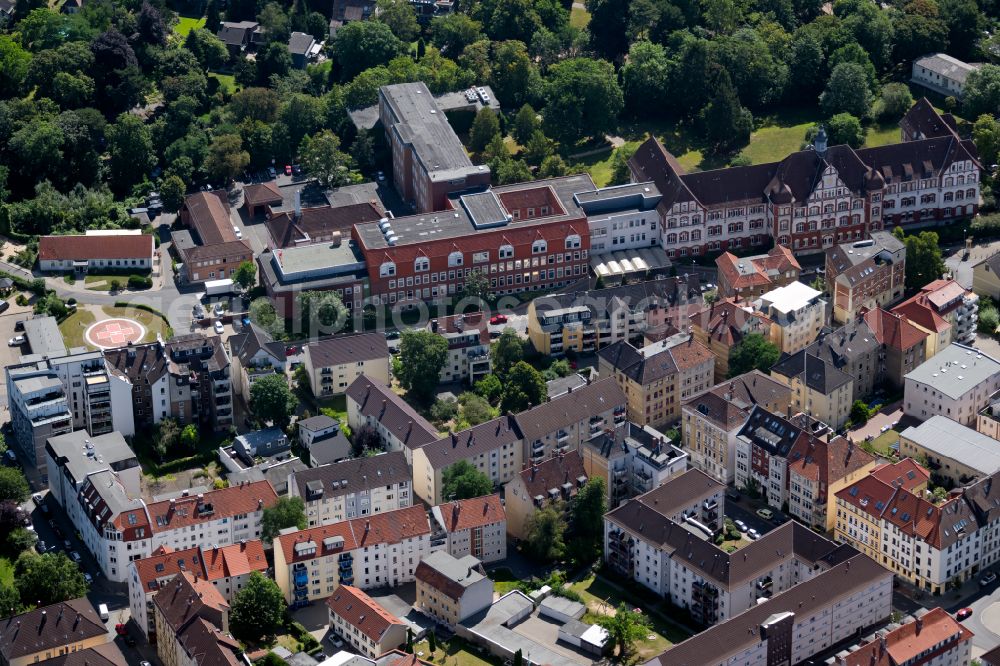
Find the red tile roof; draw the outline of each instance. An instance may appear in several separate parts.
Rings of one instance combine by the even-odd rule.
[[[790,270],[800,271],[801,267],[789,248],[779,245],[771,249],[767,254],[740,258],[727,251],[716,259],[716,265],[733,289],[743,289],[754,286],[771,284],[773,280],[769,273],[775,273],[779,275]],[[739,267],[741,264],[747,272],[742,272]]]
[[[277,495],[268,481],[246,483],[208,492],[197,496],[191,495],[149,504],[148,509],[154,532],[162,532],[205,523],[240,514],[252,513],[271,506],[277,501]]]
[[[925,331],[920,329],[910,323],[904,314],[897,312],[888,312],[880,308],[868,311],[864,315],[864,319],[880,344],[884,344],[891,348],[903,351],[907,350],[923,342],[930,335]]]
[[[770,323],[770,319],[761,312],[755,312],[751,306],[738,303],[735,298],[731,297],[713,303],[701,310],[689,315],[689,319],[693,325],[705,331],[709,339],[720,342],[729,348],[743,339],[744,335],[750,332],[760,332]]]
[[[228,202],[223,200],[225,192],[200,192],[187,197],[183,205],[189,215],[188,224],[196,229],[203,246],[235,241],[236,237],[229,215],[229,209]]]
[[[168,548],[164,548],[151,556],[137,560],[133,563],[139,578],[140,586],[144,593],[148,594],[156,591],[160,586],[159,580],[164,578],[171,577],[183,571],[191,571],[196,572],[204,576],[204,568],[202,564],[200,551],[198,547],[177,551],[172,551]]]
[[[930,478],[929,471],[911,458],[905,458],[894,463],[881,465],[872,470],[870,475],[886,484],[900,487],[907,491],[911,491],[915,488],[928,482]]]
[[[848,440],[841,436],[834,437],[828,442],[820,438],[806,435],[796,440],[788,456],[790,461],[789,468],[804,477],[817,482],[826,487],[871,463],[875,460],[874,456],[860,448],[852,445]]]
[[[253,540],[225,546],[202,550],[202,559],[204,566],[206,578],[212,581],[223,578],[228,578],[246,575],[254,571],[265,572],[268,567],[263,544],[260,540]]]
[[[355,587],[341,584],[325,602],[332,612],[342,618],[350,625],[357,628],[361,633],[375,642],[379,642],[392,625],[403,625],[404,623],[390,613],[363,591]]]
[[[224,614],[228,612],[229,605],[212,583],[203,579],[198,579],[190,572],[184,572],[175,577],[153,596],[153,602],[160,611],[167,623],[175,634],[197,617],[208,619],[214,623],[219,622]]]
[[[504,507],[498,494],[494,494],[481,497],[456,501],[442,504],[438,506],[446,531],[451,532],[461,531],[506,521],[506,515]]]
[[[926,295],[922,294],[917,295],[893,308],[890,312],[904,316],[910,321],[925,329],[940,333],[947,330],[952,326],[946,320],[936,313],[926,300]]]
[[[277,536],[274,541],[274,549],[282,548],[286,563],[302,561],[324,556],[334,552],[350,551],[382,543],[394,544],[426,534],[430,534],[430,526],[425,509],[421,505],[376,514]],[[295,556],[295,544],[312,541],[316,546],[315,554]],[[343,546],[328,550],[323,547],[324,538],[341,536],[344,541]]]
[[[151,259],[154,251],[153,236],[145,234],[125,234],[121,235],[108,235],[88,236],[84,235],[44,236],[39,239],[38,248],[38,260],[77,260],[84,261],[88,259]]]
[[[864,645],[844,658],[843,662],[844,666],[894,666],[907,663],[916,658],[922,656],[920,663],[931,663],[931,660],[956,648],[973,637],[973,633],[939,607],[931,610],[913,622],[909,622]]]

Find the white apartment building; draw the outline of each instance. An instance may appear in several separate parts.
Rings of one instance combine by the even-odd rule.
[[[155,593],[181,572],[190,572],[202,580],[210,582],[226,602],[232,602],[234,596],[245,585],[253,571],[266,573],[268,566],[262,541],[254,540],[222,547],[203,548],[199,546],[179,551],[160,550],[149,557],[130,562],[128,568],[128,591],[131,617],[150,642],[156,642],[156,629],[153,611],[153,598]]]
[[[278,497],[268,481],[250,482],[194,495],[185,490],[180,497],[147,504],[128,474],[106,468],[86,475],[77,494],[57,497],[105,576],[112,582],[126,582],[129,563],[149,556],[162,546],[175,550],[182,550],[199,545],[223,546],[260,538],[263,509],[275,503]]]
[[[413,500],[411,472],[402,451],[392,451],[375,456],[352,459],[315,468],[295,472],[289,475],[289,494],[293,497],[301,497],[305,503],[306,515],[309,527],[324,525],[382,512],[392,511],[410,506]]]
[[[966,63],[945,53],[939,52],[925,55],[914,60],[912,64],[911,78],[912,82],[945,96],[953,96],[960,99],[963,95],[965,83],[969,75],[979,69],[979,65]]]
[[[416,592],[415,609],[452,628],[469,617],[489,607],[493,601],[493,583],[485,574],[479,561],[474,556],[455,557],[443,551],[437,551],[422,559],[416,571]]]
[[[53,371],[38,372],[34,365],[7,369],[7,395],[13,436],[8,439],[8,444],[17,451],[26,473],[32,477],[37,476],[43,484],[49,483],[44,446],[49,438],[72,432],[72,416],[62,383]]]
[[[328,597],[340,585],[352,585],[362,589],[403,584],[414,581],[414,573],[420,560],[432,551],[431,530],[426,510],[419,505],[302,530],[289,530],[274,539],[274,562],[275,580],[288,603],[297,605]]]
[[[826,322],[826,301],[821,297],[823,293],[797,281],[764,294],[755,303],[755,308],[767,315],[771,322],[770,339],[784,353],[792,354],[804,348],[813,342]]]
[[[433,540],[435,544],[443,539],[448,553],[458,559],[470,555],[482,562],[487,563],[507,559],[507,524],[505,508],[498,494],[482,497],[460,500],[432,507],[430,514],[432,518]]]
[[[972,347],[953,343],[906,375],[904,379],[904,393],[903,412],[921,421],[937,414],[967,426],[975,427],[978,412],[989,405],[990,396],[1000,388],[1000,362]]]
[[[355,651],[369,658],[374,658],[400,647],[406,643],[409,630],[408,626],[390,613],[362,590],[349,585],[341,585],[326,601],[328,612],[330,629],[337,635],[343,638]]]
[[[612,186],[574,194],[574,199],[586,212],[591,241],[590,251],[592,255],[654,247],[659,244],[659,214],[655,208],[662,198],[654,183],[646,182]]]
[[[725,622],[718,624],[671,648],[646,664],[650,666],[766,666],[770,664],[799,664],[841,642],[856,637],[862,631],[887,621],[892,612],[892,575],[867,556],[844,552],[843,556],[822,567],[815,576]]]
[[[446,360],[440,371],[440,379],[441,383],[456,382],[466,382],[472,386],[491,372],[490,347],[490,336],[485,315],[481,312],[430,319],[427,329],[445,339],[448,344],[448,351]]]

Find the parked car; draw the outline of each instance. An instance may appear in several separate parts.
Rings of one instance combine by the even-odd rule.
[[[130,635],[125,635],[124,640],[125,644],[130,647],[134,647],[136,646],[136,642],[135,638]]]
[[[16,454],[12,450],[8,449],[3,456],[3,464],[7,466],[17,466],[17,459]]]
[[[344,644],[342,639],[341,639],[335,634],[331,632],[328,635],[327,639],[334,647],[338,649],[342,648]]]
[[[506,315],[500,314],[496,314],[491,317],[489,321],[490,325],[495,325],[507,323],[508,319]]]
[[[76,551],[71,551],[69,554],[70,558],[77,564],[79,564],[82,562],[82,558],[78,552]]]
[[[961,609],[957,612],[955,616],[957,620],[962,621],[973,615],[973,611],[970,607],[966,607]]]
[[[385,339],[389,340],[393,340],[398,339],[402,336],[398,330],[388,330],[384,332]]]
[[[291,165],[285,165],[284,171],[286,176],[287,175],[292,175],[292,169]]]
[[[35,544],[35,550],[40,554],[46,553],[47,549],[46,543],[42,540],[38,540]]]
[[[995,572],[988,572],[980,579],[979,584],[984,587],[992,584],[996,581],[998,576]]]
[[[744,521],[740,520],[735,520],[734,523],[741,533],[745,533],[748,531],[748,527]]]
[[[750,540],[754,541],[760,538],[760,533],[756,529],[750,528],[747,532],[747,536]]]
[[[116,634],[120,636],[126,636],[128,633],[127,626],[123,623],[117,623],[115,627]]]
[[[761,508],[756,511],[756,514],[760,517],[766,520],[771,520],[774,515],[773,511],[767,508]]]
[[[213,309],[213,313],[215,317],[219,317],[223,314],[224,310],[222,303],[216,303]]]
[[[286,350],[286,355],[292,355],[296,354],[300,351],[298,347],[296,346],[289,346]]]
[[[292,171],[293,175],[300,175],[301,173],[301,169],[300,165],[296,164],[292,164]]]
[[[384,172],[382,171],[378,171],[376,177],[378,182],[383,183],[381,182],[385,182],[386,178]]]
[[[739,501],[741,497],[740,492],[734,488],[730,488],[726,490],[726,497],[730,500],[735,501]]]
[[[274,167],[268,167],[267,172],[271,179],[272,179],[276,178],[277,174],[277,173]]]
[[[24,330],[24,326],[25,320],[18,320],[15,322],[15,326],[14,328],[15,332],[20,332]]]
[[[220,335],[224,333],[224,326],[221,320],[216,320],[214,324],[214,329],[215,333]]]
[[[9,340],[8,344],[12,347],[19,346],[25,342],[25,335],[17,335]]]
[[[84,572],[83,576],[88,586],[93,584],[94,580],[90,573],[86,572]]]
[[[44,497],[42,493],[35,493],[31,496],[34,502],[37,506],[41,505],[44,500]]]
[[[65,549],[67,552],[71,551],[73,547],[71,542],[68,538],[63,540],[63,545]]]

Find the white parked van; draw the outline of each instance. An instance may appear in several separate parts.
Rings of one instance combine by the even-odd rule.
[[[107,622],[109,619],[109,613],[107,605],[102,603],[103,604],[99,604],[98,609],[100,618],[103,622]]]

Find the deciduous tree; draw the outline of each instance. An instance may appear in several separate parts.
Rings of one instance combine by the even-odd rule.
[[[308,526],[305,510],[304,500],[300,497],[283,496],[278,498],[274,505],[264,508],[261,519],[261,535],[264,542],[271,543],[281,530],[292,527],[304,529]]]
[[[395,36],[405,44],[408,44],[416,39],[420,31],[413,5],[407,0],[377,0],[377,19],[389,26]]]
[[[233,275],[233,281],[245,290],[250,290],[257,284],[257,267],[254,262],[249,260],[243,262],[237,267],[236,271]]]
[[[303,141],[299,152],[301,156],[301,164],[307,174],[315,178],[322,184],[330,187],[342,185],[350,182],[350,157],[340,150],[340,140],[334,133],[328,130],[322,130],[314,135],[306,137]]]
[[[377,21],[352,21],[338,30],[331,49],[342,81],[349,81],[365,69],[388,63],[398,55],[405,52],[405,46],[387,24]]]
[[[466,460],[460,460],[445,469],[442,475],[442,498],[447,501],[467,499],[487,495],[493,492],[493,484],[485,474]]]
[[[478,111],[472,124],[469,136],[469,148],[476,153],[481,153],[495,136],[500,135],[500,124],[495,112],[490,108],[484,107]]]
[[[108,164],[112,189],[119,194],[130,193],[133,186],[142,180],[155,162],[151,137],[149,130],[140,117],[127,113],[120,114],[114,124],[108,126],[106,130],[108,151],[110,158]]]
[[[251,387],[251,406],[255,415],[262,420],[271,422],[280,427],[286,426],[295,410],[298,401],[289,388],[286,378],[282,375],[275,373],[263,377],[255,381]]]
[[[650,629],[650,621],[645,615],[628,607],[623,601],[616,609],[614,615],[603,615],[598,618],[598,624],[607,630],[612,646],[612,653],[617,649],[619,661],[626,662],[635,649],[635,644],[646,636]]]
[[[78,566],[67,557],[65,553],[49,553],[38,555],[31,551],[26,551],[17,559],[14,569],[14,580],[23,605],[45,606],[84,596],[88,587]]]
[[[824,91],[820,96],[820,104],[824,111],[831,115],[843,112],[849,113],[860,118],[868,117],[870,112],[872,99],[867,75],[862,66],[852,62],[848,62],[837,65],[833,70]]]
[[[402,386],[412,393],[418,400],[427,401],[432,395],[439,382],[440,373],[447,359],[448,345],[444,337],[427,330],[409,330],[402,333],[398,358],[398,363],[394,365],[394,371]]]
[[[545,109],[544,120],[547,134],[565,145],[571,145],[584,137],[600,136],[614,129],[624,105],[623,95],[614,69],[609,62],[587,58],[571,58],[553,65],[549,70],[545,92],[548,103]]]
[[[234,596],[230,613],[230,626],[235,637],[246,642],[261,643],[274,636],[282,625],[287,606],[282,591],[274,581],[257,571],[253,571],[245,586]]]
[[[827,132],[829,136],[829,145],[837,145],[846,144],[856,149],[861,148],[864,144],[866,132],[858,118],[848,113],[840,113],[831,117],[827,124]]]
[[[754,333],[746,336],[739,342],[731,347],[729,357],[729,378],[735,377],[755,369],[768,373],[771,367],[778,361],[781,352],[778,347],[766,339],[763,335]]]
[[[524,543],[525,552],[534,559],[546,562],[557,561],[565,555],[566,549],[564,538],[566,526],[563,507],[561,503],[551,503],[530,515],[525,526],[526,537]]]
[[[0,467],[0,501],[11,500],[22,504],[28,497],[30,493],[30,489],[27,481],[24,475],[19,469],[12,467]]]
[[[209,176],[215,180],[223,183],[228,186],[238,174],[242,173],[247,167],[250,161],[249,153],[243,149],[242,140],[238,134],[222,134],[214,139],[209,147],[204,167]]]
[[[518,413],[543,402],[547,394],[547,387],[544,379],[539,371],[524,361],[517,361],[506,374],[504,388],[501,400],[501,408],[502,412]]]

